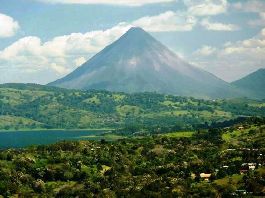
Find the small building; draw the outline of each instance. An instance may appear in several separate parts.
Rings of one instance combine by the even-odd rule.
[[[256,163],[248,163],[249,169],[250,170],[255,170],[256,166]]]
[[[244,163],[241,165],[240,174],[244,174],[250,170],[253,170],[251,171],[255,170],[257,164],[255,163]]]
[[[236,190],[236,194],[239,195],[246,195],[247,193],[247,191],[245,190]]]
[[[248,171],[248,169],[240,169],[240,173],[241,175],[247,173]]]
[[[228,148],[227,151],[236,151],[236,149]]]
[[[209,180],[211,176],[211,174],[204,173],[200,173],[200,178],[206,180],[204,181],[209,181]]]
[[[239,130],[244,130],[244,127],[243,126],[239,126],[238,129]]]

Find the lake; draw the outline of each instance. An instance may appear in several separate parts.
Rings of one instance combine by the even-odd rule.
[[[10,148],[21,148],[33,145],[45,145],[54,143],[65,140],[98,140],[102,139],[102,134],[108,132],[103,130],[102,131],[94,130],[46,130],[44,131],[14,131],[0,132],[0,147],[1,149]]]

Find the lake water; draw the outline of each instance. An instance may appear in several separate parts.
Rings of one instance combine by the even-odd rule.
[[[6,148],[20,148],[32,145],[45,145],[54,143],[65,140],[97,140],[101,139],[100,135],[101,135],[107,131],[95,131],[91,130],[91,131],[84,130],[84,131],[80,130],[76,131],[72,130],[63,130],[57,131],[53,130],[49,130],[47,131],[20,131],[0,132],[0,147],[1,149]],[[98,135],[100,137],[95,137]]]

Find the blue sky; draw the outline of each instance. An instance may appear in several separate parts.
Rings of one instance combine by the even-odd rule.
[[[265,66],[265,0],[251,0],[247,1],[227,0],[11,0],[0,0],[0,83],[15,82],[30,82],[44,84],[66,75],[103,48],[118,38],[132,26],[139,26],[143,28],[175,52],[182,58],[190,62],[196,66],[204,69],[227,81],[232,81],[238,79],[247,74]]]

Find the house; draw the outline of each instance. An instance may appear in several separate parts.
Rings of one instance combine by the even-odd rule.
[[[229,148],[229,149],[226,150],[228,151],[235,151],[237,149],[233,149]]]
[[[209,181],[209,180],[211,176],[211,174],[204,173],[200,173],[200,178],[204,179],[204,181]]]
[[[240,168],[240,173],[241,175],[247,173],[248,171],[248,169],[242,168],[241,170]]]
[[[191,174],[191,178],[194,179],[196,178],[196,174],[192,173]]]
[[[249,169],[250,170],[255,170],[256,166],[256,163],[248,163]]]
[[[246,195],[247,193],[247,191],[245,190],[236,190],[236,194],[239,195]]]
[[[243,130],[245,128],[243,126],[239,126],[238,129],[239,130]]]
[[[250,170],[253,170],[251,171],[255,170],[257,164],[255,163],[244,163],[241,165],[240,174],[244,174]]]

